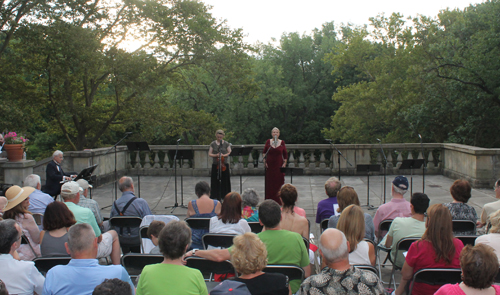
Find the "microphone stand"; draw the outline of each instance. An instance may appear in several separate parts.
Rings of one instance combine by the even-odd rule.
[[[267,188],[267,169],[266,164],[264,164],[265,174],[265,187],[264,194],[266,194]],[[272,147],[271,148],[271,144],[270,142],[270,146],[263,158],[262,162],[264,162],[267,158],[267,156]],[[266,197],[265,195],[265,199],[267,199]]]
[[[423,170],[422,174],[423,173],[422,193],[425,193],[425,179],[426,163],[426,159],[423,146],[423,141],[421,135],[419,134],[420,141],[422,153],[423,160],[424,160]]]
[[[352,165],[345,157],[333,144],[334,143],[330,143],[335,150],[337,151],[338,155],[338,177],[340,181],[341,177],[341,170],[340,163],[341,157],[344,158],[345,162],[346,161],[351,167]]]
[[[107,155],[110,151],[114,149],[114,171],[115,181],[114,179],[115,185],[114,183],[115,195],[115,202],[117,199],[117,153],[116,149],[117,145],[118,145],[131,134],[133,134],[130,132],[126,132],[124,137],[118,141],[115,145],[108,149],[108,151],[103,155]]]
[[[222,143],[222,139],[219,146],[218,155],[218,170],[217,175],[219,183],[219,201],[223,200],[222,199],[222,162],[221,158],[222,154],[221,149]]]
[[[379,142],[381,151],[384,158],[384,205],[386,202],[386,171],[387,159],[381,143],[381,141],[377,139]]]

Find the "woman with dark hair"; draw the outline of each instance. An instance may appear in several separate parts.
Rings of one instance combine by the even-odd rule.
[[[475,210],[471,205],[466,204],[471,197],[471,186],[467,180],[456,180],[450,188],[450,192],[453,198],[453,202],[443,204],[450,210],[451,214],[453,220],[470,220],[476,223],[478,218]],[[463,235],[467,235],[476,234],[473,232],[462,232],[460,233],[454,233],[457,234]]]
[[[242,214],[241,207],[242,201],[241,197],[238,193],[234,192],[230,192],[225,196],[224,201],[221,208],[221,213],[217,216],[212,217],[210,221],[210,225],[209,232],[214,233],[237,234],[235,235],[243,234],[246,232],[252,232],[246,220],[242,218]]]
[[[406,259],[402,269],[402,277],[401,282],[395,293],[397,295],[403,294],[407,283],[412,277],[414,273],[423,268],[459,268],[459,256],[464,244],[458,239],[454,237],[452,229],[452,221],[450,211],[442,204],[434,204],[428,208],[426,223],[426,231],[420,240],[412,244],[407,252]],[[411,294],[418,295],[434,294],[440,286],[430,285],[423,283],[415,283]]]
[[[56,201],[51,203],[47,206],[44,214],[43,225],[44,229],[40,234],[40,243],[41,253],[43,257],[58,257],[69,256],[64,245],[68,240],[68,236],[67,234],[70,227],[76,223],[76,221],[73,214],[64,203]]]
[[[296,188],[291,184],[286,184],[281,187],[279,194],[281,200],[283,205],[282,208],[282,219],[280,223],[280,228],[286,230],[298,233],[303,237],[307,239],[309,238],[309,223],[307,219],[303,216],[297,213],[296,209],[304,210],[295,206],[297,200],[298,194]]]
[[[500,294],[500,286],[492,285],[499,270],[499,263],[493,249],[489,246],[482,244],[480,244],[475,246],[467,245],[460,254],[460,267],[462,271],[462,282],[459,284],[447,284],[441,287],[435,294],[440,295],[457,294],[455,295],[484,294]]]
[[[211,175],[211,192],[210,197],[214,199],[218,199],[220,201],[225,195],[231,191],[230,177],[230,173],[228,161],[228,158],[231,153],[231,144],[228,142],[223,140],[225,134],[223,130],[217,130],[215,134],[216,138],[210,145],[208,156],[213,158],[212,162],[213,160]]]

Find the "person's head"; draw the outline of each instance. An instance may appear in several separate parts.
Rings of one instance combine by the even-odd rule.
[[[65,204],[61,202],[56,201],[51,203],[46,207],[43,220],[43,226],[44,230],[49,231],[56,230],[61,228],[70,227],[77,223],[73,214]]]
[[[281,208],[277,202],[273,200],[265,200],[260,204],[259,209],[259,219],[262,224],[267,228],[272,229],[270,228],[275,228],[279,226],[281,219]]]
[[[18,224],[12,219],[0,220],[0,254],[8,254],[19,247],[21,242],[21,230]]]
[[[323,232],[320,237],[320,241],[319,246],[320,254],[327,265],[328,265],[342,261],[347,261],[347,265],[349,263],[348,260],[349,251],[348,242],[344,233],[337,229],[329,228]]]
[[[489,222],[491,226],[489,233],[500,233],[500,210],[499,210],[495,212],[489,215]]]
[[[267,264],[267,252],[265,244],[261,241],[257,235],[251,232],[244,233],[246,234],[236,236],[233,240],[233,245],[231,253],[231,262],[237,271],[243,275],[252,274],[262,270]]]
[[[230,192],[224,197],[224,201],[221,207],[221,211],[219,215],[219,219],[221,219],[223,223],[229,223],[233,224],[238,223],[241,218],[241,207],[242,201],[241,197],[238,193],[234,192]]]
[[[463,248],[460,254],[460,265],[462,272],[463,282],[466,286],[478,289],[484,289],[488,288],[492,285],[499,270],[499,264],[497,256],[495,253],[493,248],[484,244],[478,244],[474,246],[468,245]]]
[[[187,250],[191,241],[191,230],[187,224],[183,221],[172,221],[165,225],[165,226],[160,232],[158,241],[160,250],[164,257],[171,260],[174,260],[182,257]]]
[[[297,200],[298,195],[296,187],[291,184],[284,184],[281,188],[279,192],[279,195],[282,201],[284,210],[285,209],[289,209],[293,212],[294,207]]]
[[[0,295],[9,295],[9,293],[4,282],[0,279]],[[1,141],[0,143],[1,145]]]
[[[7,198],[5,197],[0,197],[0,213],[3,213],[6,206],[7,206],[8,202]]]
[[[460,202],[467,203],[468,201],[471,197],[471,188],[470,183],[466,180],[459,179],[454,182],[450,188],[450,192],[454,200]]]
[[[16,185],[12,186],[6,191],[5,196],[7,198],[8,202],[7,206],[4,209],[3,219],[15,219],[19,214],[31,213],[28,211],[29,203],[29,196],[35,189],[31,187],[24,187],[22,188]]]
[[[341,188],[341,183],[339,179],[335,177],[330,177],[325,183],[325,191],[329,198],[330,197],[336,197],[338,192]]]
[[[121,192],[130,191],[134,192],[134,186],[132,178],[127,176],[123,176],[119,181],[119,188]]]
[[[280,130],[276,127],[275,126],[272,130],[271,134],[274,139],[274,137],[275,135],[278,139],[280,135]]]
[[[3,134],[0,134],[0,145],[3,145],[4,143],[4,138]]]
[[[209,184],[205,181],[199,181],[195,186],[195,193],[198,198],[199,198],[204,195],[206,195],[210,196],[210,188]]]
[[[152,241],[155,246],[158,245],[158,239],[160,232],[165,226],[166,225],[165,222],[157,220],[153,220],[148,227],[147,234],[147,235]]]
[[[87,197],[88,189],[93,187],[89,184],[87,180],[83,179],[80,179],[76,181],[82,190],[83,191],[82,194],[86,197]]]
[[[424,214],[427,210],[428,209],[430,200],[426,194],[422,193],[413,193],[410,202],[412,206],[415,213],[416,214]]]
[[[52,158],[53,160],[59,164],[61,164],[61,162],[62,162],[64,158],[63,157],[63,152],[59,150],[57,150],[53,153]]]
[[[68,242],[66,242],[66,247],[67,251],[71,256],[72,258],[77,259],[84,257],[97,257],[98,244],[97,243],[97,238],[92,228],[89,224],[85,223],[79,223],[71,226],[68,232]]]
[[[255,190],[252,188],[248,188],[244,190],[242,196],[242,206],[244,207],[248,206],[252,207],[256,207],[258,205],[259,201],[259,195],[256,190]]]
[[[358,196],[354,188],[347,186],[345,186],[341,188],[337,194],[337,198],[338,206],[337,212],[341,212],[348,206],[353,204],[356,205],[360,206],[360,204]]]
[[[350,205],[343,210],[339,218],[337,225],[337,229],[343,232],[349,242],[350,246],[349,252],[354,251],[357,247],[358,243],[362,241],[365,235],[365,228],[364,213],[360,206],[356,205]]]
[[[428,240],[432,245],[436,254],[436,262],[442,259],[448,264],[452,261],[455,250],[455,247],[453,242],[454,234],[453,235],[452,217],[448,208],[442,204],[435,204],[430,206],[427,211],[426,230],[422,237],[422,240]]]
[[[100,285],[96,286],[96,287],[93,292],[92,295],[123,295],[132,294],[132,290],[130,284],[117,278],[113,278],[115,279],[105,279]]]
[[[65,203],[66,202],[73,202],[77,204],[79,201],[80,191],[80,187],[77,182],[73,181],[69,181],[65,183],[64,183],[61,188],[61,196]]]
[[[392,182],[392,192],[394,197],[403,197],[406,192],[408,191],[409,185],[408,180],[405,176],[399,175],[401,176],[397,176]]]
[[[32,175],[29,175],[25,178],[24,183],[25,186],[32,187],[39,190],[41,189],[41,180],[40,176],[35,174],[30,174]]]
[[[220,141],[224,138],[225,134],[223,130],[220,129],[216,131],[215,136],[216,134],[216,138],[219,142]]]
[[[500,188],[499,190],[500,184],[500,179],[499,179],[495,182],[494,187],[494,189],[496,198],[500,199]]]

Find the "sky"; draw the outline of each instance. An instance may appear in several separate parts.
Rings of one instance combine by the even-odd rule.
[[[398,12],[405,16],[415,16],[419,14],[427,16],[436,17],[440,10],[448,8],[453,9],[458,8],[462,10],[471,4],[485,2],[481,0],[472,1],[468,0],[419,0],[415,1],[403,0],[381,0],[377,1],[359,0],[345,0],[341,1],[335,0],[251,0],[200,0],[213,7],[211,11],[212,15],[218,19],[226,19],[229,27],[234,28],[242,28],[246,36],[245,41],[253,45],[257,40],[263,43],[269,43],[274,36],[278,41],[284,32],[296,32],[309,34],[314,28],[320,28],[323,23],[333,21],[337,26],[341,23],[352,23],[358,25],[369,24],[369,18],[382,13],[389,17],[393,12]]]

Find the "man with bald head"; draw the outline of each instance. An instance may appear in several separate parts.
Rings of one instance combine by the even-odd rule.
[[[322,259],[324,267],[320,274],[314,275],[306,279],[302,284],[298,294],[385,294],[384,289],[378,277],[372,271],[365,271],[354,267],[349,264],[349,244],[343,232],[333,228],[329,228],[323,232],[320,238],[319,249]]]

